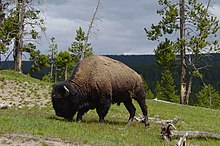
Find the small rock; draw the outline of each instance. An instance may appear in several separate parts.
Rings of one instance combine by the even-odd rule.
[[[30,84],[28,82],[24,82],[24,85],[27,86]]]
[[[11,107],[11,105],[4,104],[0,104],[0,109],[7,109]]]

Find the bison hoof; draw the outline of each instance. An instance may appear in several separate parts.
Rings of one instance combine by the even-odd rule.
[[[73,120],[72,118],[66,118],[64,119],[70,122],[74,121]]]
[[[99,122],[100,124],[104,124],[104,119],[100,119]]]
[[[145,122],[145,128],[148,128],[150,125],[148,121],[146,124]]]
[[[129,126],[132,125],[132,119],[130,119],[129,118],[128,123]]]
[[[80,123],[82,122],[82,120],[78,120],[75,122]]]
[[[72,122],[72,120],[68,119],[63,119],[68,122]]]

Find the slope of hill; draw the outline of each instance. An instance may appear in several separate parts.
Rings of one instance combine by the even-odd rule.
[[[19,105],[15,105],[8,109],[0,109],[0,145],[79,145],[141,145],[149,145],[153,146],[164,145],[168,145],[167,142],[160,137],[160,131],[161,125],[150,122],[150,128],[144,129],[143,124],[136,121],[135,120],[131,126],[126,125],[128,117],[128,113],[123,105],[120,106],[112,105],[106,118],[106,122],[103,126],[98,123],[98,117],[94,109],[85,114],[81,123],[68,122],[61,118],[56,117],[55,115],[49,99],[51,85],[32,78],[28,76],[19,74],[11,71],[0,71],[0,103],[7,101],[15,102],[13,100],[23,98],[30,100],[31,105],[36,102],[36,106],[30,106],[25,102],[20,102]],[[153,100],[148,100],[147,103],[148,104],[149,116],[158,118],[167,119],[179,118],[181,120],[176,124],[177,130],[182,130],[205,131],[220,134],[220,127],[219,123],[220,119],[220,111],[190,106],[183,106],[176,104],[160,103]],[[220,141],[209,139],[191,139],[187,141],[189,145],[209,145],[216,146],[220,145]],[[142,113],[136,102],[135,105],[137,109],[136,114]],[[175,145],[178,139],[173,139],[170,145]],[[46,100],[48,104],[37,104]],[[8,90],[7,88],[10,88],[14,90]],[[29,90],[34,90],[33,92],[29,92]]]

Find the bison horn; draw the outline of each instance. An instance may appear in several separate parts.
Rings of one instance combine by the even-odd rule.
[[[65,85],[64,88],[66,91],[67,96],[68,95],[70,91],[69,90]]]

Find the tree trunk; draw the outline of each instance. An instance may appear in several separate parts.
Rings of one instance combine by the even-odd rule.
[[[18,33],[15,39],[14,46],[14,55],[13,53],[14,61],[14,70],[18,72],[22,73],[22,53],[23,43],[24,27],[24,18],[25,12],[26,0],[22,0],[22,4],[17,0],[16,3],[16,8],[18,19]]]
[[[51,78],[53,78],[54,66],[54,49],[52,47],[51,61],[52,59],[51,66],[51,72],[50,75],[51,73]]]
[[[52,62],[51,64],[51,73],[50,74],[53,79],[53,69],[54,67]]]
[[[3,11],[3,7],[2,0],[0,0],[0,25],[2,23],[3,19],[3,13],[4,15]]]
[[[68,70],[67,64],[66,63],[65,70],[65,80],[67,80],[67,76]]]
[[[180,87],[181,91],[181,95],[180,104],[185,104],[187,103],[186,94],[186,68],[185,51],[185,5],[184,7],[185,3],[184,0],[180,0],[179,3],[180,1],[180,45],[181,49],[180,47],[181,64],[181,79],[180,83],[181,83]]]
[[[2,0],[0,0],[0,25],[3,21],[3,9]],[[0,68],[1,66],[1,53],[2,53],[0,49]],[[0,46],[1,46],[3,42],[2,41],[0,37]]]
[[[0,0],[0,25],[2,23],[3,19],[3,9],[2,0]],[[2,53],[0,49],[0,51],[0,68],[1,66],[1,55]],[[0,47],[2,44],[3,43],[1,39],[0,40]]]
[[[192,81],[193,77],[191,75],[190,77],[188,87],[186,99],[186,104],[189,104],[189,100],[191,92],[192,86]]]

